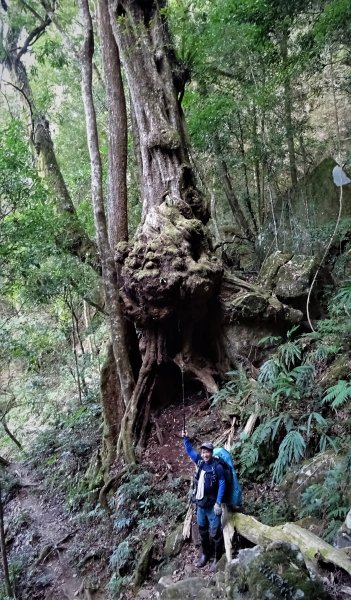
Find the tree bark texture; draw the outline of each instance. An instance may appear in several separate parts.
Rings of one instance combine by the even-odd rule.
[[[103,410],[104,422],[102,452],[102,460],[105,473],[107,474],[116,457],[117,443],[124,411],[121,399],[121,392],[112,345],[108,344],[107,356],[101,370],[100,387],[100,391]]]
[[[92,90],[92,58],[94,51],[94,40],[92,23],[87,0],[80,0],[80,4],[85,33],[82,51],[82,93],[86,118],[87,137],[91,163],[91,184],[93,208],[98,247],[102,266],[102,275],[106,296],[106,302],[110,320],[113,351],[117,367],[117,371],[121,389],[121,397],[125,406],[130,400],[134,387],[134,378],[128,354],[126,328],[121,309],[117,279],[117,273],[109,242],[103,198],[102,183],[102,168],[99,148],[96,118]]]
[[[282,58],[283,67],[285,71],[283,83],[284,92],[283,96],[284,102],[284,117],[286,136],[288,149],[291,183],[294,188],[297,184],[298,179],[297,174],[296,158],[294,136],[294,131],[292,117],[292,92],[290,75],[288,71],[289,66],[288,63],[288,32],[284,29],[280,43],[280,47]]]
[[[10,580],[8,563],[7,556],[5,537],[4,522],[3,508],[2,491],[2,486],[0,481],[0,545],[4,575],[6,595],[11,598],[13,594]]]
[[[144,1],[124,0],[118,1],[110,0],[111,22],[116,41],[121,53],[122,60],[125,70],[139,136],[139,141],[142,175],[142,216],[143,222],[152,207],[160,205],[166,194],[183,198],[191,207],[195,216],[205,222],[208,218],[208,209],[196,187],[195,180],[189,161],[182,113],[180,108],[179,97],[183,88],[183,73],[170,51],[170,41],[166,19],[161,10],[166,4],[165,0]]]
[[[98,11],[101,41],[108,109],[108,155],[109,159],[108,176],[107,214],[108,230],[110,247],[114,249],[119,241],[127,241],[128,235],[127,188],[127,112],[120,65],[119,52],[112,31],[108,7],[106,0],[99,0]]]
[[[137,432],[145,434],[145,419],[139,419],[150,411],[151,394],[160,364],[173,361],[179,368],[181,362],[188,374],[200,381],[211,394],[216,387],[210,362],[203,354],[204,348],[195,347],[196,330],[201,322],[206,323],[222,274],[222,264],[212,253],[210,241],[205,226],[209,216],[207,204],[197,187],[187,150],[186,135],[180,103],[184,80],[184,76],[172,53],[166,19],[161,9],[165,7],[165,1],[110,0],[110,13],[112,28],[126,74],[132,105],[133,133],[137,132],[135,143],[140,168],[142,209],[142,221],[132,244],[118,244],[115,260],[121,265],[122,296],[127,316],[135,322],[139,335],[139,347],[142,363],[133,396],[127,406],[121,429],[122,435],[120,442],[125,454]]]

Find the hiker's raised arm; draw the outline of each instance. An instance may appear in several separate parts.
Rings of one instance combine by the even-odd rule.
[[[187,435],[183,435],[183,440],[184,448],[187,454],[191,460],[197,463],[201,458],[200,454],[197,453],[193,448],[189,439]],[[186,434],[186,431],[182,433]]]

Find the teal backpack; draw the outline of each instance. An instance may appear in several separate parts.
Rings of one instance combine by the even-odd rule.
[[[233,462],[231,455],[228,451],[220,447],[216,447],[213,451],[214,458],[222,465],[226,482],[225,492],[223,500],[223,503],[227,504],[230,508],[242,506],[242,491]]]

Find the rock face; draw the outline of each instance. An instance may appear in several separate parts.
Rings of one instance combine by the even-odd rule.
[[[301,179],[295,189],[289,190],[276,201],[275,210],[275,225],[272,220],[268,222],[260,236],[258,244],[260,252],[264,256],[269,252],[275,243],[282,252],[303,253],[309,255],[315,254],[321,255],[331,234],[337,219],[339,204],[340,189],[333,183],[332,172],[337,163],[331,158],[326,158],[311,172]],[[343,186],[343,207],[342,218],[351,216],[351,184]],[[341,236],[339,232],[335,239],[335,243],[339,243]]]
[[[314,484],[319,483],[324,480],[327,471],[334,467],[338,459],[336,455],[333,452],[329,451],[317,455],[313,458],[305,461],[299,466],[290,470],[282,485],[282,489],[286,490],[288,504],[292,507],[295,513],[298,513],[301,508],[300,502],[304,491],[311,485]]]
[[[174,557],[178,555],[181,550],[182,546],[184,542],[182,534],[183,530],[183,524],[181,523],[177,528],[173,530],[167,538],[164,550],[164,555],[167,560]]]
[[[280,600],[285,597],[294,600],[302,599],[311,600],[326,600],[330,597],[325,591],[319,581],[311,579],[302,555],[295,546],[278,542],[270,544],[265,550],[258,545],[254,548],[240,551],[238,557],[228,566],[226,584],[227,593],[226,598],[230,600],[244,599],[251,600]]]
[[[194,577],[182,580],[174,583],[170,578],[162,577],[159,582],[158,585],[161,600],[191,600],[199,598],[203,599],[207,597],[205,587],[206,589],[206,583],[202,577]]]
[[[337,548],[347,548],[351,547],[351,509],[350,509],[342,526],[337,533],[335,544]]]
[[[325,591],[319,581],[311,578],[302,555],[295,545],[279,542],[274,542],[265,548],[257,545],[253,548],[240,550],[237,557],[226,566],[224,572],[220,570],[209,580],[199,577],[193,577],[174,582],[171,577],[162,577],[158,583],[157,587],[159,600],[281,600],[285,598],[291,600],[328,600],[329,596]]]
[[[278,275],[275,284],[275,292],[278,297],[289,299],[307,295],[310,287],[311,280],[317,268],[317,261],[312,257],[308,257],[301,255],[294,255],[290,260],[279,269]]]
[[[303,296],[307,296],[311,282],[317,268],[317,262],[315,258],[303,255],[287,253],[275,252],[267,258],[264,264],[259,278],[259,282],[266,287],[273,290],[277,297],[281,299],[292,300]]]

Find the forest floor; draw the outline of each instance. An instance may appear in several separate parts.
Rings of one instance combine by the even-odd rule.
[[[17,482],[10,501],[6,505],[7,547],[14,577],[17,582],[16,599],[22,600],[105,600],[108,596],[104,588],[111,574],[109,559],[116,545],[116,536],[111,519],[98,506],[95,497],[95,504],[87,515],[83,511],[67,509],[67,500],[59,485],[49,486],[39,462],[35,466],[29,461],[11,463],[10,472]],[[156,481],[166,490],[168,484],[180,477],[189,489],[194,466],[185,455],[181,437],[185,415],[195,446],[203,439],[215,440],[228,426],[228,422],[223,421],[218,412],[210,409],[208,400],[198,393],[186,399],[185,406],[174,404],[164,408],[155,414],[147,446],[142,457],[143,467],[153,473]],[[127,592],[114,597],[128,599],[153,600],[159,597],[155,589],[158,580],[163,574],[175,581],[189,577],[202,576],[207,580],[212,576],[209,565],[200,571],[194,566],[200,550],[194,516],[192,533],[193,542],[185,543],[179,555],[168,565],[156,560],[153,565],[149,578],[138,592]],[[279,503],[279,493],[265,484],[256,484],[245,490],[247,502],[270,495]],[[328,586],[332,598],[339,600],[351,597],[337,592],[338,582],[343,581],[343,576],[331,573]],[[161,534],[165,536],[175,523],[169,523]],[[66,478],[72,478],[72,465],[66,472]],[[47,463],[54,459],[43,455]],[[67,449],[63,452],[62,459],[69,453]],[[59,468],[56,462],[51,469]],[[77,457],[78,465],[82,458]]]

